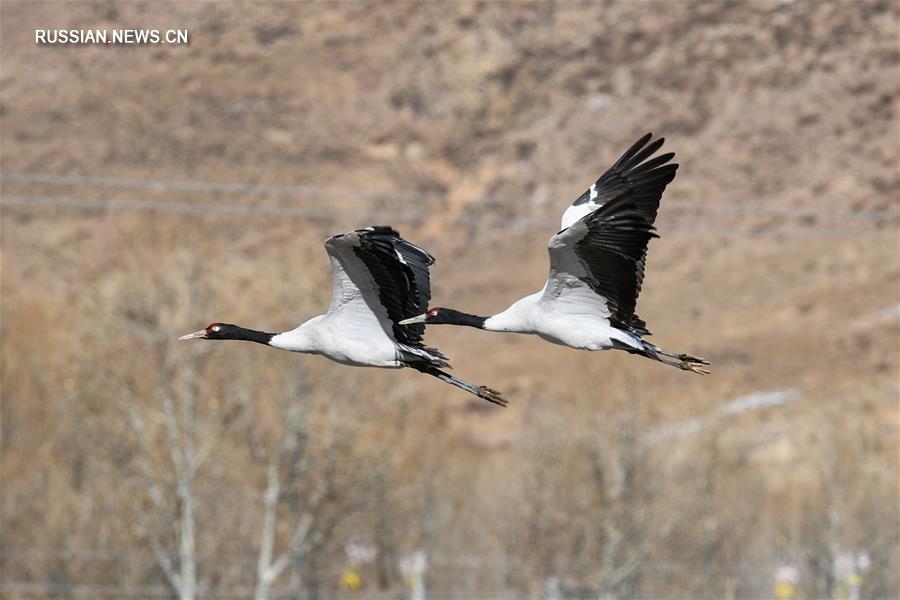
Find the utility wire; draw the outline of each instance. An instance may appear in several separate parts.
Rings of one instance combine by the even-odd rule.
[[[312,221],[328,221],[341,218],[352,218],[359,219],[361,215],[375,214],[384,221],[407,222],[424,222],[432,219],[470,225],[484,224],[493,225],[503,225],[509,223],[510,219],[495,217],[491,218],[457,215],[405,212],[388,212],[372,209],[368,211],[360,210],[281,206],[260,206],[203,202],[148,201],[127,199],[114,201],[75,197],[22,196],[3,194],[0,198],[1,205],[36,206],[53,206],[90,209],[113,210],[137,210],[161,212],[176,212],[210,214],[228,214],[289,217],[297,217]]]
[[[554,223],[549,223],[544,219],[521,217],[510,218],[467,215],[435,214],[428,212],[388,212],[372,209],[367,212],[358,210],[281,206],[255,206],[201,202],[152,201],[128,199],[118,200],[105,200],[76,197],[64,197],[1,195],[0,206],[12,206],[59,207],[81,209],[108,210],[128,210],[209,214],[227,214],[302,218],[311,221],[329,221],[343,219],[358,221],[364,216],[368,220],[376,219],[380,222],[418,223],[436,221],[472,226],[502,227],[514,233],[531,230],[541,230],[552,233]],[[667,226],[660,229],[663,234],[688,234],[698,236],[760,238],[785,237],[793,238],[830,239],[900,240],[900,232],[874,232],[866,230],[843,228],[796,227],[772,229],[738,230],[722,227],[678,226]]]
[[[409,200],[438,201],[445,197],[441,194],[413,191],[380,191],[368,189],[347,189],[312,186],[280,185],[270,185],[205,181],[113,178],[86,176],[72,176],[41,174],[1,173],[0,181],[89,187],[214,192],[254,195],[266,195],[294,197],[298,196],[320,198],[348,198],[352,197],[379,200]],[[510,202],[520,200],[506,199]]]
[[[229,193],[233,194],[315,198],[356,199],[391,201],[439,202],[447,198],[446,194],[414,191],[379,191],[363,188],[335,188],[315,186],[271,185],[207,181],[147,179],[19,173],[0,173],[0,181],[22,183],[73,186],[95,188],[112,188]],[[900,212],[884,210],[862,211],[845,211],[765,206],[747,206],[730,203],[703,204],[667,202],[665,209],[696,213],[731,214],[769,216],[782,216],[796,218],[815,217],[836,220],[862,220],[880,222],[900,222]],[[567,206],[570,201],[560,201],[550,198],[542,198],[489,196],[467,201],[475,205],[510,205],[520,207],[532,207]]]

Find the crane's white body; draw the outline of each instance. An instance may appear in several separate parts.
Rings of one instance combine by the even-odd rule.
[[[505,310],[486,319],[484,325],[484,330],[519,333],[534,334],[549,342],[578,349],[594,351],[612,348],[614,339],[636,348],[640,348],[640,340],[627,332],[613,327],[609,319],[610,314],[605,299],[597,294],[582,282],[566,274],[557,274],[550,277],[542,290],[519,300]]]
[[[333,287],[331,304],[327,313],[310,319],[293,330],[275,335],[268,345],[289,351],[321,355],[341,364],[382,368],[403,368],[403,351],[421,354],[421,349],[406,346],[396,340],[392,331],[393,323],[379,298],[372,275],[364,263],[351,250],[359,245],[359,237],[355,232],[329,239],[325,244],[331,263]]]
[[[613,326],[610,300],[587,283],[597,279],[597,274],[591,272],[592,260],[587,254],[593,249],[584,247],[579,243],[587,238],[600,239],[595,224],[591,224],[591,216],[604,205],[600,185],[611,185],[609,171],[587,189],[579,198],[564,211],[561,220],[561,230],[548,241],[550,272],[543,290],[521,299],[504,311],[485,320],[484,329],[535,334],[550,342],[585,350],[602,350],[624,346],[640,350],[645,347],[638,334]],[[617,252],[608,242],[605,249]]]
[[[521,299],[504,311],[488,318],[485,322],[484,330],[517,333],[534,334],[549,342],[578,349],[593,351],[609,349],[613,347],[613,338],[638,349],[640,343],[634,336],[613,327],[608,319],[596,314],[582,312],[583,308],[577,307],[571,312],[563,311],[561,305],[543,300],[544,292],[538,292]]]
[[[363,314],[355,315],[351,318],[336,317],[336,313],[328,313],[311,319],[292,330],[275,335],[269,343],[273,347],[288,351],[320,355],[345,365],[384,368],[400,368],[404,366],[400,359],[396,341],[379,327],[374,329],[366,322]]]
[[[560,231],[547,242],[550,264],[548,280],[542,290],[519,300],[505,310],[490,317],[483,317],[445,308],[432,308],[425,314],[400,321],[400,325],[417,323],[462,325],[492,331],[534,334],[552,343],[589,351],[617,349],[644,356],[675,367],[699,373],[708,373],[706,359],[667,352],[641,338],[649,334],[644,321],[635,314],[635,304],[643,283],[648,243],[655,235],[653,226],[663,191],[674,178],[678,165],[670,163],[673,152],[654,156],[664,142],[662,138],[652,141],[652,134],[647,134],[635,143],[563,212]]]
[[[399,324],[404,318],[426,308],[430,297],[430,281],[429,268],[435,260],[428,252],[408,242],[389,226],[371,226],[342,235],[332,236],[324,244],[329,256],[333,279],[332,301],[327,313],[310,319],[290,331],[274,334],[225,323],[214,323],[202,330],[183,336],[178,339],[246,340],[293,352],[316,354],[345,365],[395,369],[407,367],[432,376],[497,405],[506,406],[507,402],[499,392],[488,387],[463,381],[441,370],[450,366],[446,357],[437,349],[423,345],[424,324],[407,329]]]

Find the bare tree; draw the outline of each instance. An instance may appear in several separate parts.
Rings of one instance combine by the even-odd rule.
[[[633,426],[623,424],[615,448],[594,449],[591,455],[591,462],[594,474],[594,480],[600,500],[600,521],[597,533],[600,544],[600,573],[601,595],[632,597],[636,595],[640,568],[650,553],[671,533],[681,514],[677,506],[654,515],[654,509],[660,504],[653,496],[653,486],[648,486],[644,475],[646,462],[640,454]]]
[[[148,439],[146,419],[138,409],[133,399],[125,403],[130,425],[139,443],[138,459],[147,495],[156,511],[176,524],[177,548],[173,551],[164,544],[147,512],[139,506],[135,507],[157,561],[181,600],[192,600],[196,594],[195,529],[195,494],[194,485],[198,469],[211,448],[209,441],[199,453],[195,448],[195,420],[192,385],[186,385],[176,398],[171,382],[178,367],[190,374],[189,361],[176,368],[172,358],[173,352],[166,350],[163,358],[165,366],[161,410],[151,417],[162,423],[166,430],[169,456],[174,479],[174,495],[177,501],[174,508],[168,500],[168,495],[158,479],[152,464],[155,454]]]
[[[266,472],[266,485],[263,497],[263,513],[255,595],[258,600],[268,599],[273,582],[290,566],[300,564],[315,546],[320,543],[332,524],[323,522],[322,507],[333,493],[336,444],[334,435],[330,435],[325,448],[322,468],[309,493],[303,500],[298,498],[288,504],[291,517],[291,532],[286,548],[276,555],[276,536],[279,504],[283,502],[283,486],[300,486],[301,481],[314,479],[311,475],[315,461],[308,444],[310,398],[301,366],[295,398],[284,402],[282,411],[285,419],[285,437],[270,458]],[[282,462],[287,463],[286,473],[282,474]]]
[[[198,391],[193,348],[179,350],[175,338],[167,328],[161,327],[160,305],[170,318],[173,312],[181,312],[179,321],[183,321],[193,303],[195,272],[188,266],[180,265],[163,285],[161,294],[144,296],[140,307],[130,306],[131,331],[142,337],[152,353],[159,370],[158,384],[143,394],[139,390],[147,388],[131,380],[132,385],[125,386],[121,404],[130,427],[138,443],[137,462],[146,497],[154,510],[149,512],[139,504],[135,506],[135,512],[158,564],[181,600],[192,600],[197,594],[198,583],[196,553],[196,481],[198,472],[216,445],[227,422],[217,422],[218,427],[199,429],[196,404]],[[161,427],[164,432],[163,442],[167,463],[160,461],[151,427]],[[157,525],[160,521],[174,524],[174,543],[166,541]],[[168,477],[160,476],[160,471],[168,471]]]
[[[258,600],[265,600],[270,596],[273,585],[290,567],[293,571],[291,586],[299,592],[306,583],[303,576],[308,558],[330,539],[335,528],[350,514],[363,504],[361,490],[368,489],[368,482],[355,479],[352,470],[344,469],[339,473],[337,468],[340,463],[352,463],[350,456],[352,441],[360,423],[360,419],[348,418],[343,403],[354,398],[355,374],[345,374],[335,377],[328,368],[331,386],[329,395],[317,393],[308,382],[307,369],[302,365],[295,385],[285,393],[279,405],[279,421],[284,424],[283,437],[267,458],[255,595]],[[286,514],[284,519],[289,535],[278,551],[279,510],[280,506]],[[312,418],[316,414],[321,420],[315,442],[311,440]]]
[[[198,536],[198,474],[214,451],[233,416],[227,409],[216,414],[200,414],[198,403],[213,392],[206,380],[196,376],[198,349],[178,344],[175,332],[185,325],[196,295],[197,273],[189,262],[179,262],[156,270],[143,270],[140,277],[123,282],[126,290],[113,310],[123,324],[130,351],[93,366],[91,381],[95,392],[116,399],[126,434],[118,444],[106,439],[96,440],[109,451],[110,462],[132,493],[126,494],[132,510],[132,529],[148,546],[167,582],[181,600],[197,598],[199,588],[197,540]]]

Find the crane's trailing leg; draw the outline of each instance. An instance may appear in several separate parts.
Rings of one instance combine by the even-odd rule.
[[[710,374],[710,370],[707,368],[711,363],[706,359],[683,353],[677,354],[666,351],[644,340],[640,339],[642,345],[642,349],[637,349],[627,345],[617,340],[613,340],[614,347],[634,354],[638,354],[665,364],[684,370],[699,374],[706,375]]]
[[[413,362],[406,365],[410,367],[422,372],[433,376],[452,385],[456,386],[478,397],[503,407],[508,406],[508,401],[503,397],[501,393],[486,386],[479,386],[460,380],[432,365]]]
[[[481,385],[477,389],[477,396],[497,405],[504,407],[508,406],[508,401],[503,397],[501,393],[486,386]]]
[[[706,367],[710,365],[709,361],[703,358],[683,353],[679,354],[672,353],[661,349],[652,344],[642,340],[649,357],[664,363],[681,369],[700,374],[706,375],[710,374],[710,370]]]

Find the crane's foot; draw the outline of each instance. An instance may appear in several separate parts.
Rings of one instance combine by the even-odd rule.
[[[678,355],[678,358],[683,361],[693,362],[705,365],[709,365],[710,363],[709,361],[701,357],[697,357],[692,355],[686,354],[682,354]]]
[[[709,361],[703,358],[681,353],[678,357],[682,362],[678,365],[681,369],[704,375],[710,374],[710,370],[705,367],[710,365]]]
[[[486,386],[478,386],[477,391],[477,396],[497,405],[504,407],[508,407],[508,401],[503,397],[501,393]]]

